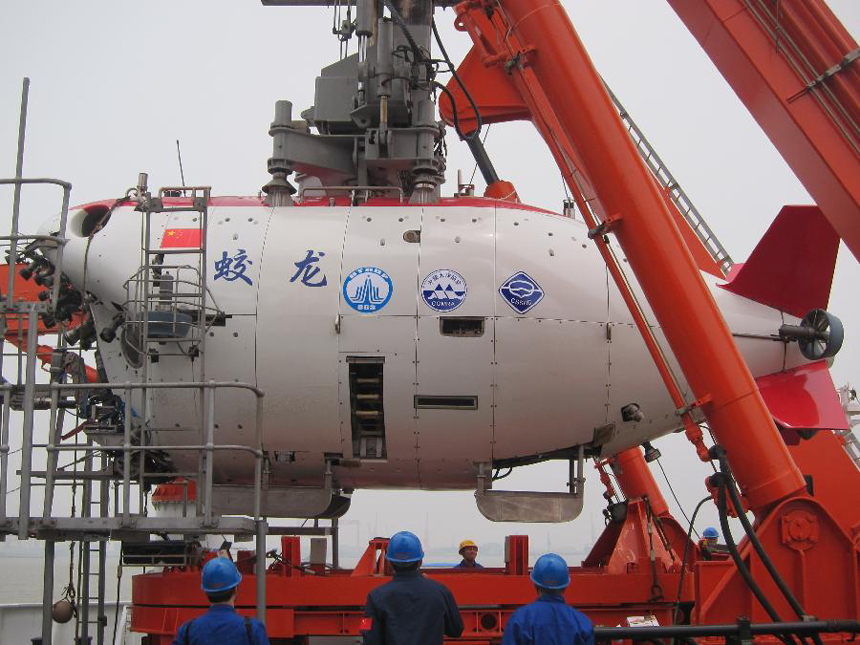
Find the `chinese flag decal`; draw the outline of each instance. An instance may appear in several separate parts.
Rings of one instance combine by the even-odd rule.
[[[200,248],[201,244],[201,234],[202,232],[200,228],[172,228],[166,230],[162,239],[160,248]]]
[[[359,624],[359,630],[364,631],[368,631],[372,629],[372,618],[368,617],[362,617]]]

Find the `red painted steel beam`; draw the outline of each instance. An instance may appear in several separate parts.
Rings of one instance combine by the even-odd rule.
[[[369,590],[391,580],[390,576],[354,576],[348,570],[320,575],[280,575],[270,571],[267,575],[267,631],[270,639],[310,636],[343,636],[359,634],[359,624]],[[571,569],[572,582],[565,593],[566,601],[580,609],[597,624],[622,624],[627,616],[654,613],[663,624],[671,624],[676,591],[680,580],[680,572],[659,572],[659,582],[672,593],[657,601],[648,601],[653,592],[654,575],[643,564],[616,575],[599,570],[575,567]],[[517,608],[534,600],[536,593],[527,571],[518,575],[508,574],[502,569],[490,568],[474,572],[428,569],[425,575],[446,585],[452,592],[461,611],[466,628],[462,637],[451,641],[473,643],[501,639],[503,626]],[[152,642],[169,643],[182,623],[204,613],[209,606],[200,588],[200,570],[166,569],[160,572],[135,575],[133,581],[132,631],[150,634]],[[239,588],[236,607],[240,614],[254,616],[254,576],[248,573]],[[694,586],[692,576],[685,576],[681,602],[692,601]]]
[[[669,512],[668,505],[659,488],[649,468],[639,447],[635,447],[621,452],[610,460],[613,472],[626,498],[648,498],[653,514],[659,517],[672,516]]]
[[[613,229],[683,371],[704,412],[715,435],[726,450],[743,491],[753,509],[761,509],[802,490],[805,484],[776,428],[756,386],[658,188],[631,141],[597,73],[561,4],[556,0],[511,0],[493,6],[503,17],[509,29],[503,31],[511,71],[521,74],[528,69],[553,107],[562,130],[555,137],[567,139],[575,149],[606,213],[615,218]]]
[[[845,58],[859,46],[822,0],[787,2],[775,0],[667,0],[778,150],[856,257],[860,259],[860,89],[860,59],[851,61]]]

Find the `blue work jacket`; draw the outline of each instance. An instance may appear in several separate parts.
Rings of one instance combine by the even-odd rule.
[[[513,613],[504,629],[502,645],[524,645],[528,644],[549,645],[594,645],[593,625],[585,615],[567,604],[562,595],[542,595],[535,602],[520,608]]]
[[[364,617],[360,624],[364,645],[442,645],[444,636],[459,637],[464,629],[462,618],[450,590],[442,584],[424,577],[420,571],[396,572],[391,581],[372,590],[368,596]]]
[[[466,563],[465,558],[458,564],[453,568],[483,569],[484,567],[476,562],[472,566]]]
[[[248,636],[248,631],[244,617],[237,614],[232,606],[227,604],[213,604],[208,612],[193,620],[184,623],[180,628],[172,645],[269,645],[265,627],[255,619],[250,619],[251,640]]]

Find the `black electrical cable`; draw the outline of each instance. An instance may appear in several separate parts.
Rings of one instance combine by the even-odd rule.
[[[492,477],[492,481],[497,481],[503,479],[507,477],[512,473],[513,467],[508,467],[508,470],[503,474],[499,474],[501,471],[501,469],[497,469],[495,474]]]
[[[436,27],[435,20],[431,19],[431,25],[433,33],[444,59],[457,83],[470,103],[476,117],[476,129],[468,134],[464,134],[460,126],[455,99],[452,93],[440,83],[433,81],[433,85],[443,91],[450,100],[454,117],[454,124],[455,130],[460,138],[468,141],[480,136],[481,129],[483,124],[480,113],[472,96],[458,75],[455,67],[447,54]],[[402,32],[411,48],[416,62],[428,65],[428,77],[432,77],[432,60],[425,56],[410,30],[391,0],[383,0],[384,5],[388,8],[394,22]]]
[[[801,621],[805,619],[806,613],[784,581],[765,550],[742,508],[742,503],[733,479],[733,474],[726,458],[724,450],[718,448],[717,453],[721,471],[724,476],[725,484],[733,505],[738,512],[738,517],[750,542],[780,591]],[[816,645],[821,645],[820,636],[812,635]]]
[[[417,62],[425,62],[426,58],[415,40],[413,35],[391,0],[383,0],[384,5],[388,8],[393,20],[403,33],[413,52]]]
[[[649,556],[652,574],[651,596],[647,602],[654,602],[663,599],[664,596],[662,587],[659,582],[658,577],[653,539],[653,514],[651,508],[650,502],[646,496],[645,504],[647,527],[649,546]]]
[[[677,623],[680,600],[683,587],[683,583],[686,571],[686,561],[692,534],[695,520],[699,511],[704,504],[713,498],[709,496],[699,501],[693,512],[692,517],[689,521],[689,526],[682,556],[681,563],[681,573],[679,578],[679,582],[677,596],[675,602],[676,606],[673,618],[673,624]]]
[[[117,581],[115,605],[113,629],[113,642],[116,642],[118,622],[120,606],[121,585],[122,575],[122,553],[121,551],[117,571]]]
[[[458,113],[454,97],[448,88],[440,83],[433,81],[433,86],[435,87],[445,94],[451,100],[454,125],[455,130],[460,138],[464,141],[468,138],[464,135],[461,129]]]
[[[470,177],[469,184],[473,184],[475,175],[478,169],[478,165],[477,161]],[[487,129],[484,133],[483,139],[481,141],[482,144],[485,144],[490,130],[491,125],[488,125]]]
[[[782,622],[781,618],[755,581],[739,553],[728,523],[727,498],[725,476],[720,473],[711,478],[712,483],[716,483],[718,487],[718,506],[720,523],[726,545],[739,573],[773,622]],[[795,641],[792,637],[779,637],[788,645],[794,645]]]
[[[446,51],[440,36],[434,19],[431,19],[431,25],[433,34],[442,55],[453,77],[463,92],[470,104],[474,112],[476,120],[476,128],[470,133],[464,136],[462,132],[457,127],[457,132],[461,139],[467,140],[471,140],[479,137],[483,124],[481,116],[476,103],[457,72]],[[448,93],[449,98],[452,104],[452,109],[455,116],[455,122],[457,122],[456,116],[457,112],[456,105],[452,95]]]
[[[656,460],[666,482],[669,488],[671,494],[682,514],[689,524],[692,529],[696,534],[697,538],[700,538],[698,531],[696,531],[693,525],[693,522],[688,516],[684,510],[675,492],[659,458]]]

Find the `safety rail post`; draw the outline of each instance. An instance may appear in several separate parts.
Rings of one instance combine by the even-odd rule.
[[[58,452],[54,449],[61,440],[58,421],[58,415],[63,413],[58,408],[59,391],[53,388],[50,393],[51,402],[49,426],[48,431],[48,442],[46,447],[47,457],[43,506],[43,519],[47,520],[51,516],[53,505],[53,500],[55,484],[55,473],[57,466]]]
[[[17,263],[17,240],[20,209],[21,186],[20,181],[23,175],[23,160],[24,154],[29,93],[30,79],[26,76],[23,80],[18,135],[15,180],[14,186],[11,231],[12,238],[10,246],[8,263],[9,269],[6,297],[6,309],[11,309],[13,305],[14,285],[14,269]]]
[[[123,454],[123,476],[122,485],[123,507],[122,511],[123,523],[127,526],[130,522],[130,481],[131,459],[131,409],[132,383],[126,382],[124,386],[124,417]]]
[[[205,406],[205,415],[204,420],[206,429],[205,458],[204,466],[205,472],[204,520],[207,527],[211,525],[213,513],[212,502],[213,497],[214,465],[214,401],[215,397],[214,390],[214,381],[209,381],[202,389]]]
[[[19,502],[19,521],[18,540],[28,540],[30,512],[34,416],[34,403],[36,372],[36,352],[38,332],[38,314],[35,308],[31,308],[28,313],[27,348],[23,410],[23,415]]]
[[[42,620],[41,625],[42,645],[52,645],[52,630],[53,622],[51,613],[52,605],[54,581],[55,541],[52,539],[45,539],[45,553],[43,569],[43,579]]]
[[[256,559],[255,566],[256,588],[256,617],[261,623],[265,624],[266,616],[266,549],[267,523],[264,519],[260,518],[256,520]]]
[[[106,576],[107,556],[107,544],[106,540],[99,540],[97,587],[97,618],[99,626],[97,633],[97,645],[104,645],[105,639],[105,630],[107,623],[107,617],[105,613]],[[109,512],[109,483],[106,479],[99,482],[99,517],[106,518]],[[108,461],[106,454],[102,452],[100,460],[100,469],[105,471]]]
[[[255,392],[257,398],[255,419],[256,447],[258,455],[255,461],[254,513],[254,518],[259,519],[261,515],[263,476],[263,452],[262,429],[263,429],[261,400],[264,395],[261,391],[257,390]]]
[[[262,392],[256,390],[255,423],[255,434],[257,453],[255,457],[254,502],[254,517],[256,524],[256,550],[257,554],[256,569],[256,618],[265,625],[266,615],[266,539],[268,525],[261,515],[262,479],[263,475],[262,412],[261,400],[263,396]]]
[[[7,506],[6,502],[8,482],[8,459],[10,450],[9,441],[9,427],[11,404],[11,384],[6,383],[2,385],[2,418],[0,418],[0,526],[4,525],[7,521]],[[2,361],[3,356],[0,356],[0,361]]]

